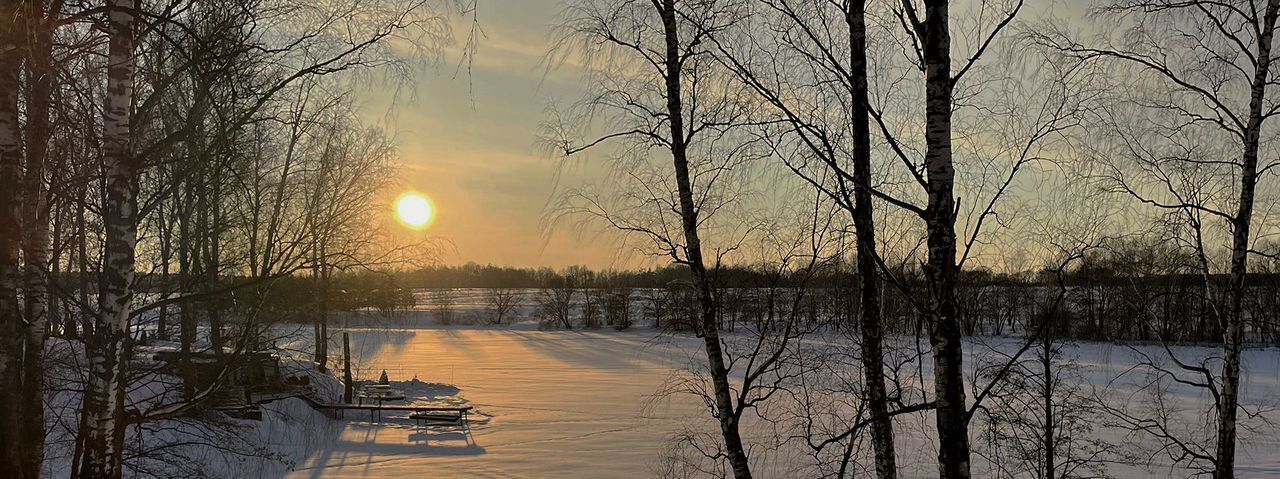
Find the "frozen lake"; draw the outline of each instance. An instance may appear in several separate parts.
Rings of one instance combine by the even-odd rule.
[[[349,424],[332,447],[307,459],[290,477],[396,476],[480,478],[489,477],[631,477],[650,474],[642,469],[657,459],[667,436],[689,421],[704,421],[705,412],[689,397],[680,397],[686,401],[655,400],[652,396],[682,361],[683,352],[666,344],[651,343],[652,332],[618,333],[562,332],[468,329],[422,329],[393,331],[361,330],[352,331],[352,353],[368,359],[359,364],[367,377],[386,369],[393,380],[411,379],[455,385],[480,415],[472,424],[469,439],[449,434],[434,438],[403,424],[371,427],[362,421]]]
[[[351,329],[352,347],[361,378],[375,378],[384,368],[393,381],[417,380],[457,386],[457,396],[477,409],[469,432],[416,429],[405,420],[371,426],[363,414],[348,414],[346,421],[320,420],[301,429],[318,433],[287,477],[422,477],[445,478],[653,477],[664,464],[671,436],[690,429],[715,433],[715,427],[700,400],[686,394],[656,399],[654,394],[687,363],[700,360],[700,340],[692,337],[655,337],[654,331],[546,331],[460,327],[431,327],[399,330]],[[897,419],[899,463],[904,478],[935,477],[933,444],[927,439],[932,419],[922,414]],[[1280,446],[1271,427],[1241,432],[1247,441],[1238,457],[1240,477],[1280,477]],[[1245,401],[1254,404],[1277,402],[1280,390],[1280,351],[1252,350],[1246,356]],[[1134,363],[1125,346],[1087,344],[1070,347],[1089,381],[1099,385]],[[813,460],[796,444],[752,456],[757,477],[806,477]],[[1185,477],[1187,471],[1162,467],[1115,467],[1108,469],[1119,477]],[[1202,396],[1174,391],[1169,398],[1186,407],[1188,427],[1204,424],[1197,412]],[[1186,355],[1211,349],[1185,348]],[[975,473],[980,473],[981,459],[975,455]],[[970,343],[969,356],[983,348]],[[1120,397],[1127,395],[1122,386],[1114,385]],[[1112,436],[1120,444],[1134,441]]]

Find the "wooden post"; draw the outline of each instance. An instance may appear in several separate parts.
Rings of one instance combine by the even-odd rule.
[[[353,394],[353,386],[352,381],[349,336],[348,332],[344,331],[343,336],[344,376],[344,403],[350,404]]]

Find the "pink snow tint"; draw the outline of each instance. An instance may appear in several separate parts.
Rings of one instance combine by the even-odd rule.
[[[669,435],[690,421],[701,421],[705,412],[688,397],[679,405],[650,399],[672,372],[684,363],[684,353],[648,343],[654,333],[596,333],[453,329],[392,331],[352,330],[353,353],[370,359],[361,367],[363,377],[376,377],[384,368],[393,380],[415,377],[422,382],[392,384],[420,403],[465,403],[476,407],[468,433],[448,428],[415,429],[410,422],[369,425],[366,416],[348,413],[349,420],[337,440],[312,452],[288,477],[531,477],[649,477],[649,465],[656,460]],[[428,383],[452,384],[457,390],[458,398],[449,398],[441,386]]]
[[[360,413],[349,413],[345,421],[329,420],[296,400],[276,402],[284,422],[264,421],[262,428],[279,428],[269,443],[295,458],[292,470],[271,471],[270,464],[259,472],[231,477],[318,477],[545,478],[563,477],[602,478],[652,477],[673,435],[690,429],[714,434],[716,428],[702,402],[690,395],[655,396],[680,369],[702,362],[699,339],[685,336],[655,338],[655,331],[540,331],[470,327],[427,327],[401,330],[350,329],[359,378],[376,378],[383,369],[415,404],[467,404],[476,408],[469,431],[448,428],[416,429],[409,422],[388,417],[384,424],[373,425]],[[896,420],[901,473],[904,478],[936,477],[930,416],[920,414]],[[1136,363],[1131,350],[1121,345],[1079,343],[1067,348],[1079,361],[1089,382],[1114,390],[1117,397],[1124,397],[1129,385],[1111,380]],[[1268,404],[1280,397],[1280,350],[1265,349],[1246,352],[1245,399],[1251,404]],[[1247,432],[1238,459],[1241,478],[1280,478],[1280,444],[1271,428]],[[754,450],[752,471],[760,478],[811,477],[810,460],[799,445],[769,452]],[[978,338],[966,343],[966,366],[971,377],[976,355],[994,349],[1015,350],[1019,340],[1007,338]],[[1186,477],[1188,470],[1159,466],[1115,467],[1110,472],[1121,478]],[[1199,393],[1175,390],[1171,397],[1187,408],[1186,424],[1195,428],[1205,398]],[[748,441],[759,444],[767,427],[749,415],[743,425]],[[1178,347],[1179,354],[1191,358],[1215,352],[1214,348]],[[1120,444],[1144,441],[1098,431]],[[836,339],[829,347],[849,348]],[[974,472],[986,465],[979,459]],[[1154,351],[1157,346],[1137,346]]]

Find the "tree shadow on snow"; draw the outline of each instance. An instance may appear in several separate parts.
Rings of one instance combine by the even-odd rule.
[[[374,423],[348,421],[343,437],[305,460],[309,470],[308,477],[315,479],[326,477],[333,473],[347,475],[356,470],[360,470],[360,475],[378,476],[381,463],[400,462],[414,458],[469,456],[483,455],[487,451],[475,442],[469,425],[438,424],[416,425],[406,417],[383,417],[381,422]],[[343,468],[339,472],[333,468]]]
[[[510,331],[508,333],[520,338],[523,345],[564,363],[604,370],[627,371],[650,367],[666,367],[663,363],[645,348],[645,343],[633,335],[614,334],[590,331]]]

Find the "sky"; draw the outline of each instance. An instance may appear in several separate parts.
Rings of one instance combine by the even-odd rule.
[[[398,142],[402,169],[390,198],[410,190],[429,196],[437,216],[422,234],[446,243],[437,261],[446,264],[478,263],[525,267],[585,265],[595,268],[626,268],[654,263],[622,245],[615,234],[565,221],[548,228],[547,211],[559,188],[599,175],[599,158],[585,157],[567,165],[540,142],[539,133],[551,104],[566,105],[580,99],[587,90],[580,72],[570,65],[548,71],[542,62],[550,47],[551,30],[563,5],[562,0],[481,0],[476,18],[483,31],[469,71],[458,62],[470,22],[455,17],[455,44],[446,50],[442,62],[422,66],[408,86],[414,95],[391,96],[385,89],[373,88],[364,93],[368,100],[365,110],[369,120],[384,125]],[[1051,0],[1032,1],[1019,17],[1031,17],[1053,9]],[[1082,3],[1064,8],[1082,11]]]
[[[477,263],[526,267],[584,265],[601,268],[633,266],[630,255],[620,255],[617,241],[603,240],[599,231],[580,231],[572,225],[545,227],[546,212],[560,178],[568,179],[589,164],[564,173],[561,161],[540,142],[538,132],[546,117],[546,108],[554,102],[575,102],[582,94],[582,85],[571,66],[548,72],[541,62],[549,49],[549,32],[561,7],[558,0],[481,1],[477,17],[484,33],[469,72],[457,66],[468,23],[459,21],[454,33],[458,44],[450,48],[438,65],[423,66],[415,77],[415,99],[403,94],[393,105],[384,91],[372,91],[366,113],[372,120],[384,122],[399,144],[402,172],[393,188],[399,191],[414,190],[431,198],[437,217],[423,234],[448,242],[438,261],[446,264]]]

